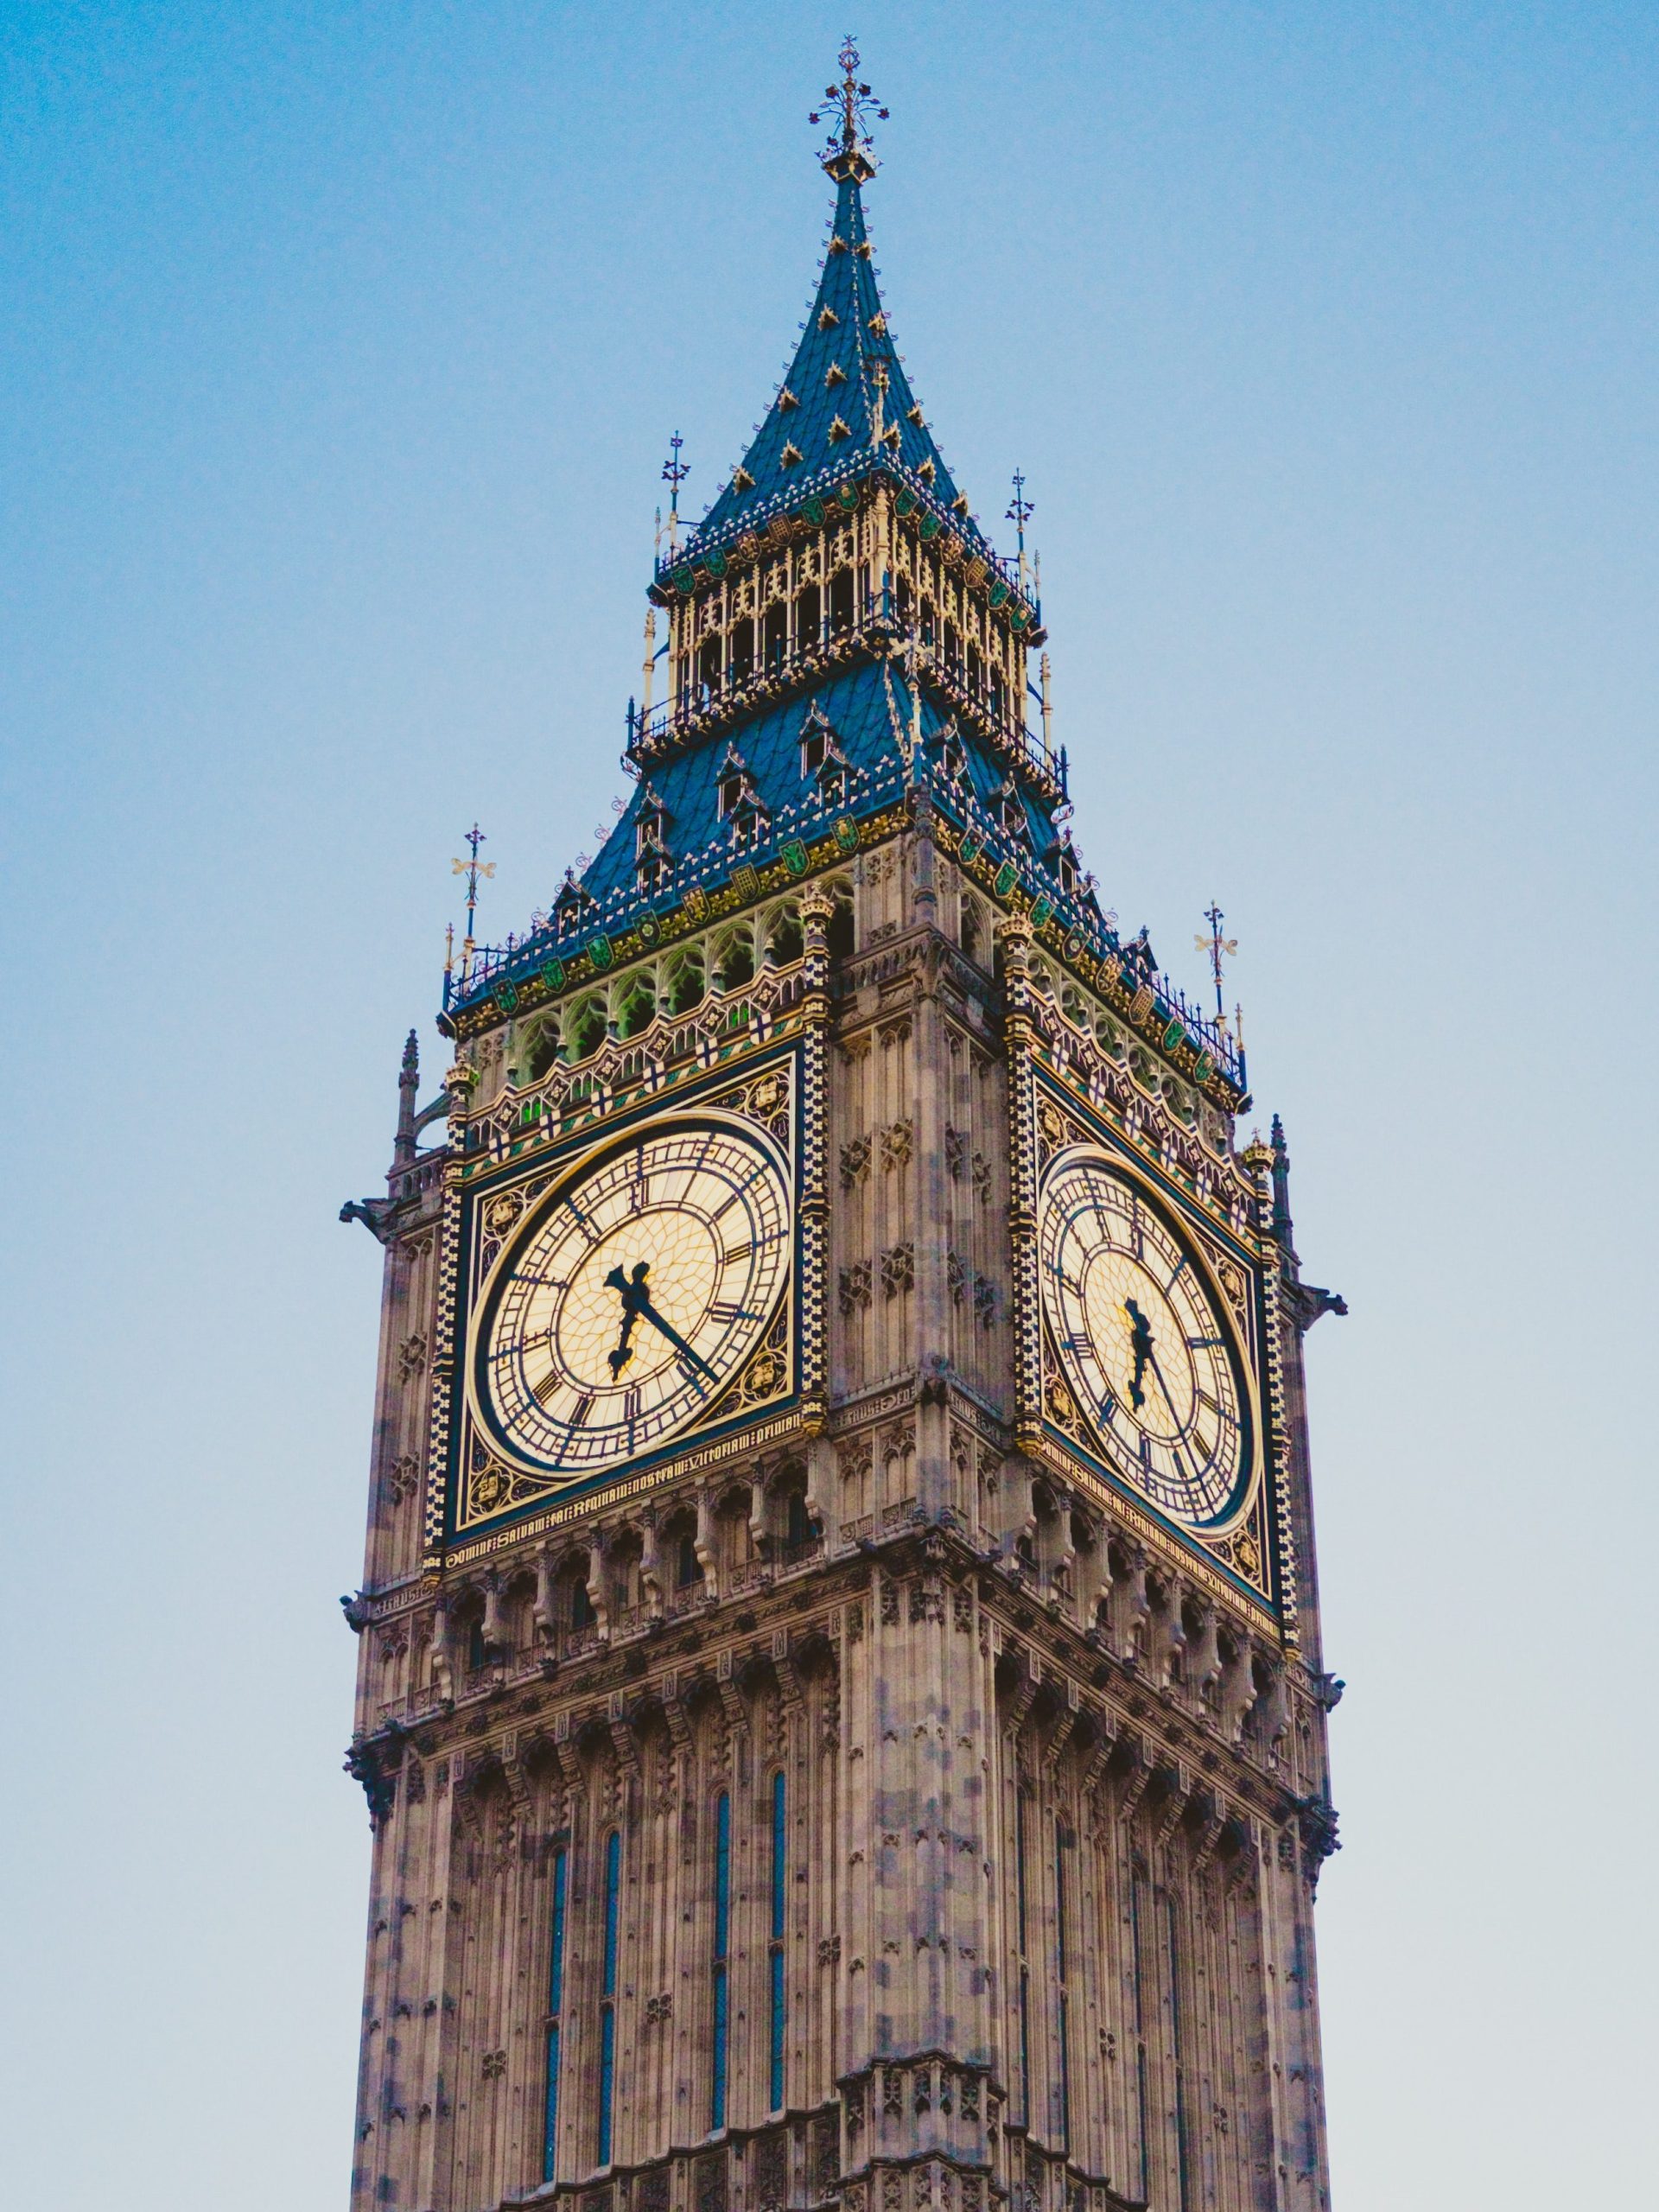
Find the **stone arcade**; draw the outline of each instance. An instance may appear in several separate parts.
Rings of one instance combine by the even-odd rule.
[[[1323,2207],[1328,2200],[1313,1931],[1314,1879],[1334,1844],[1303,1395],[1303,1335],[1338,1300],[1300,1281],[1281,1135],[1238,1146],[1246,1076],[1236,1035],[1197,1014],[1103,912],[1071,835],[1065,761],[1025,713],[1045,635],[1027,565],[996,555],[956,487],[892,343],[865,226],[868,95],[848,48],[824,164],[836,196],[817,294],[785,385],[705,520],[659,562],[649,598],[666,623],[667,699],[629,711],[630,800],[608,841],[524,939],[467,956],[445,994],[454,1065],[423,1110],[411,1036],[387,1194],[348,1206],[385,1248],[377,1420],[352,1755],[375,1830],[353,2205],[451,2212],[556,2200],[575,2212],[1090,2212]]]

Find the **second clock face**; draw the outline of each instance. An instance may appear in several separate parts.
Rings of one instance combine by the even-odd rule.
[[[1251,1405],[1242,1350],[1201,1260],[1137,1185],[1102,1155],[1077,1153],[1062,1160],[1051,1173],[1043,1197],[1041,1241],[1045,1305],[1058,1356],[1084,1416],[1122,1476],[1171,1517],[1192,1526],[1211,1527],[1230,1518],[1245,1501],[1254,1450]]]
[[[474,1330],[471,1379],[475,1407],[486,1424],[517,1456],[572,1481],[588,1478],[654,1446],[705,1413],[759,1342],[775,1313],[791,1262],[788,1189],[772,1150],[744,1129],[713,1121],[660,1127],[602,1154],[573,1173],[498,1262]]]

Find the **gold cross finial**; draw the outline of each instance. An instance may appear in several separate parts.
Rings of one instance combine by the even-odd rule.
[[[463,948],[463,976],[469,968],[471,951],[475,942],[475,916],[478,881],[480,877],[492,878],[495,873],[495,862],[481,862],[478,855],[479,846],[487,840],[476,823],[462,841],[469,845],[469,859],[455,858],[452,863],[452,874],[467,877],[467,928]]]
[[[1214,900],[1204,917],[1211,924],[1210,935],[1195,935],[1194,948],[1208,953],[1216,993],[1217,1022],[1224,1030],[1225,1023],[1224,996],[1224,959],[1236,955],[1237,939],[1224,938],[1220,928],[1225,915]]]
[[[838,181],[849,175],[860,184],[874,175],[875,165],[870,156],[873,143],[868,130],[869,116],[886,121],[890,112],[883,106],[875,106],[871,86],[856,77],[861,57],[850,34],[843,41],[838,57],[842,72],[841,82],[826,86],[823,107],[812,111],[809,118],[816,126],[828,115],[836,118],[821,161],[827,172]]]

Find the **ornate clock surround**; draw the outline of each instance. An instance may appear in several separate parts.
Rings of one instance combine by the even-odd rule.
[[[787,1282],[774,1313],[704,1408],[639,1452],[582,1477],[561,1478],[511,1454],[481,1421],[469,1379],[480,1300],[499,1257],[556,1187],[641,1136],[691,1127],[748,1128],[775,1158],[785,1192],[798,1188],[807,1109],[808,1057],[798,1039],[694,1083],[640,1099],[632,1109],[537,1141],[497,1166],[475,1163],[468,1179],[457,1168],[446,1198],[453,1215],[454,1269],[448,1316],[441,1316],[431,1465],[442,1476],[428,1502],[429,1534],[453,1563],[591,1510],[600,1498],[631,1497],[799,1425],[803,1346],[815,1326],[822,1332],[822,1286],[815,1282],[800,1206],[789,1209]]]
[[[1037,1188],[1045,1187],[1051,1166],[1059,1154],[1077,1146],[1102,1155],[1197,1249],[1237,1332],[1249,1381],[1256,1432],[1255,1469],[1247,1499],[1215,1535],[1166,1515],[1103,1455],[1079,1411],[1056,1344],[1050,1315],[1037,1284],[1039,1263],[1034,1233],[1026,1259],[1033,1280],[1029,1306],[1040,1340],[1041,1449],[1066,1478],[1128,1521],[1204,1563],[1201,1579],[1280,1618],[1292,1601],[1293,1577],[1287,1571],[1281,1462],[1284,1441],[1278,1416],[1277,1360],[1271,1307],[1260,1259],[1247,1242],[1170,1173],[1149,1146],[1139,1145],[1040,1067],[1033,1070],[1033,1148]]]

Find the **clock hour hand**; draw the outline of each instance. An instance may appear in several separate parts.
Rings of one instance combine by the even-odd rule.
[[[630,1340],[643,1306],[649,1303],[644,1283],[649,1263],[643,1262],[636,1263],[631,1282],[619,1264],[605,1278],[606,1286],[616,1289],[622,1301],[622,1313],[618,1344],[607,1357],[613,1382],[633,1356]]]
[[[1130,1383],[1129,1395],[1134,1407],[1138,1410],[1144,1406],[1146,1395],[1142,1387],[1143,1379],[1149,1362],[1155,1367],[1151,1325],[1135,1301],[1130,1298],[1124,1302],[1124,1310],[1131,1323],[1131,1343],[1135,1359],[1134,1374]]]
[[[617,1290],[622,1302],[623,1312],[618,1345],[607,1357],[614,1380],[633,1355],[630,1341],[637,1320],[642,1316],[650,1321],[685,1360],[712,1381],[715,1379],[713,1370],[696,1353],[677,1331],[658,1312],[651,1300],[646,1282],[650,1263],[640,1260],[627,1276],[618,1265],[605,1278],[606,1285]]]

